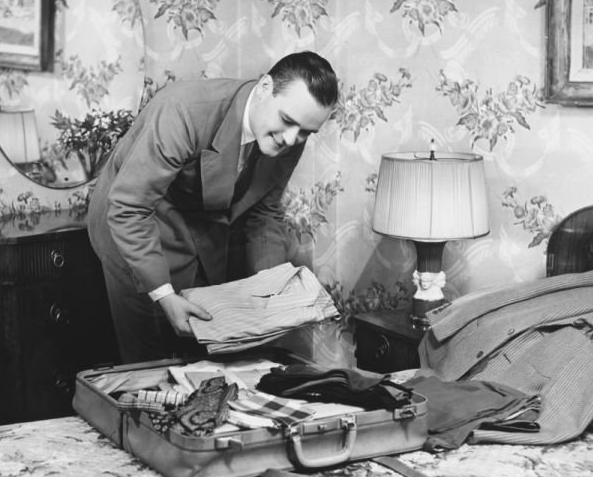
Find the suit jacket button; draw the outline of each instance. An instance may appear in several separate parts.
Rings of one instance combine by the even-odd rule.
[[[481,358],[483,355],[484,354],[483,351],[479,351],[476,356],[477,358]]]
[[[512,328],[508,330],[508,335],[511,335],[515,333],[515,329]]]

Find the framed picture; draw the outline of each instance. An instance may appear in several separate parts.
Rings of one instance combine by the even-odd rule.
[[[19,69],[43,71],[51,69],[52,65],[54,30],[54,0],[0,0],[0,67],[5,67]]]
[[[546,30],[547,38],[547,49],[545,95],[548,102],[576,106],[593,106],[593,0],[547,0]]]

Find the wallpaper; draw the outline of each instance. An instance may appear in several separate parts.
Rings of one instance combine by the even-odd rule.
[[[331,62],[340,80],[340,102],[323,129],[311,138],[283,199],[292,236],[291,261],[310,266],[331,292],[346,318],[359,311],[405,307],[413,291],[411,276],[415,266],[415,251],[409,242],[374,234],[371,221],[378,169],[382,153],[400,151],[426,151],[432,139],[438,151],[472,152],[483,156],[486,169],[491,232],[481,239],[448,242],[445,248],[443,268],[447,275],[445,295],[450,299],[484,287],[533,279],[545,276],[545,251],[550,231],[565,215],[592,203],[593,150],[592,109],[563,107],[545,102],[542,93],[545,74],[545,1],[525,0],[186,0],[71,0],[57,2],[59,20],[56,33],[62,40],[55,72],[43,74],[1,70],[0,81],[3,97],[14,101],[25,96],[41,113],[56,118],[55,112],[43,110],[48,103],[60,104],[59,113],[80,121],[106,119],[124,129],[127,121],[163,86],[183,78],[241,77],[258,78],[282,55],[305,49],[317,51]],[[83,202],[88,190],[54,190],[11,181],[17,176],[4,164],[0,168],[0,206],[30,207],[31,200],[48,207],[56,204],[66,209],[76,193]],[[53,133],[59,147],[67,147],[67,138],[60,135],[68,123],[40,135]],[[75,49],[92,53],[84,56]]]

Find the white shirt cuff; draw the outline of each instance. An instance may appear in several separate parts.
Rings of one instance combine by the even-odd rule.
[[[175,293],[173,288],[171,284],[167,283],[148,293],[149,297],[155,302],[166,296],[170,294]]]

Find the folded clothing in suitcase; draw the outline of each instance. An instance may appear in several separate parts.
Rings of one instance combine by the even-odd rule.
[[[317,469],[346,462],[421,449],[427,435],[426,398],[412,392],[409,402],[391,410],[381,409],[369,410],[351,405],[297,401],[297,411],[287,420],[272,420],[253,414],[255,425],[241,425],[217,422],[216,428],[200,435],[188,435],[178,424],[162,428],[154,417],[162,414],[151,412],[150,407],[136,408],[133,402],[121,398],[154,388],[159,383],[175,381],[176,392],[185,388],[195,400],[199,383],[227,383],[218,397],[225,396],[219,401],[231,405],[217,418],[226,418],[247,409],[241,396],[253,396],[256,384],[273,369],[290,361],[290,357],[282,355],[281,359],[248,358],[240,361],[202,361],[194,363],[181,360],[165,360],[81,371],[77,376],[73,406],[76,412],[120,447],[168,477],[220,476],[243,477],[260,475],[267,469]],[[175,410],[180,417],[184,415],[182,405]],[[206,415],[214,423],[215,413]],[[195,416],[185,416],[190,422]],[[235,394],[237,389],[247,392]]]

